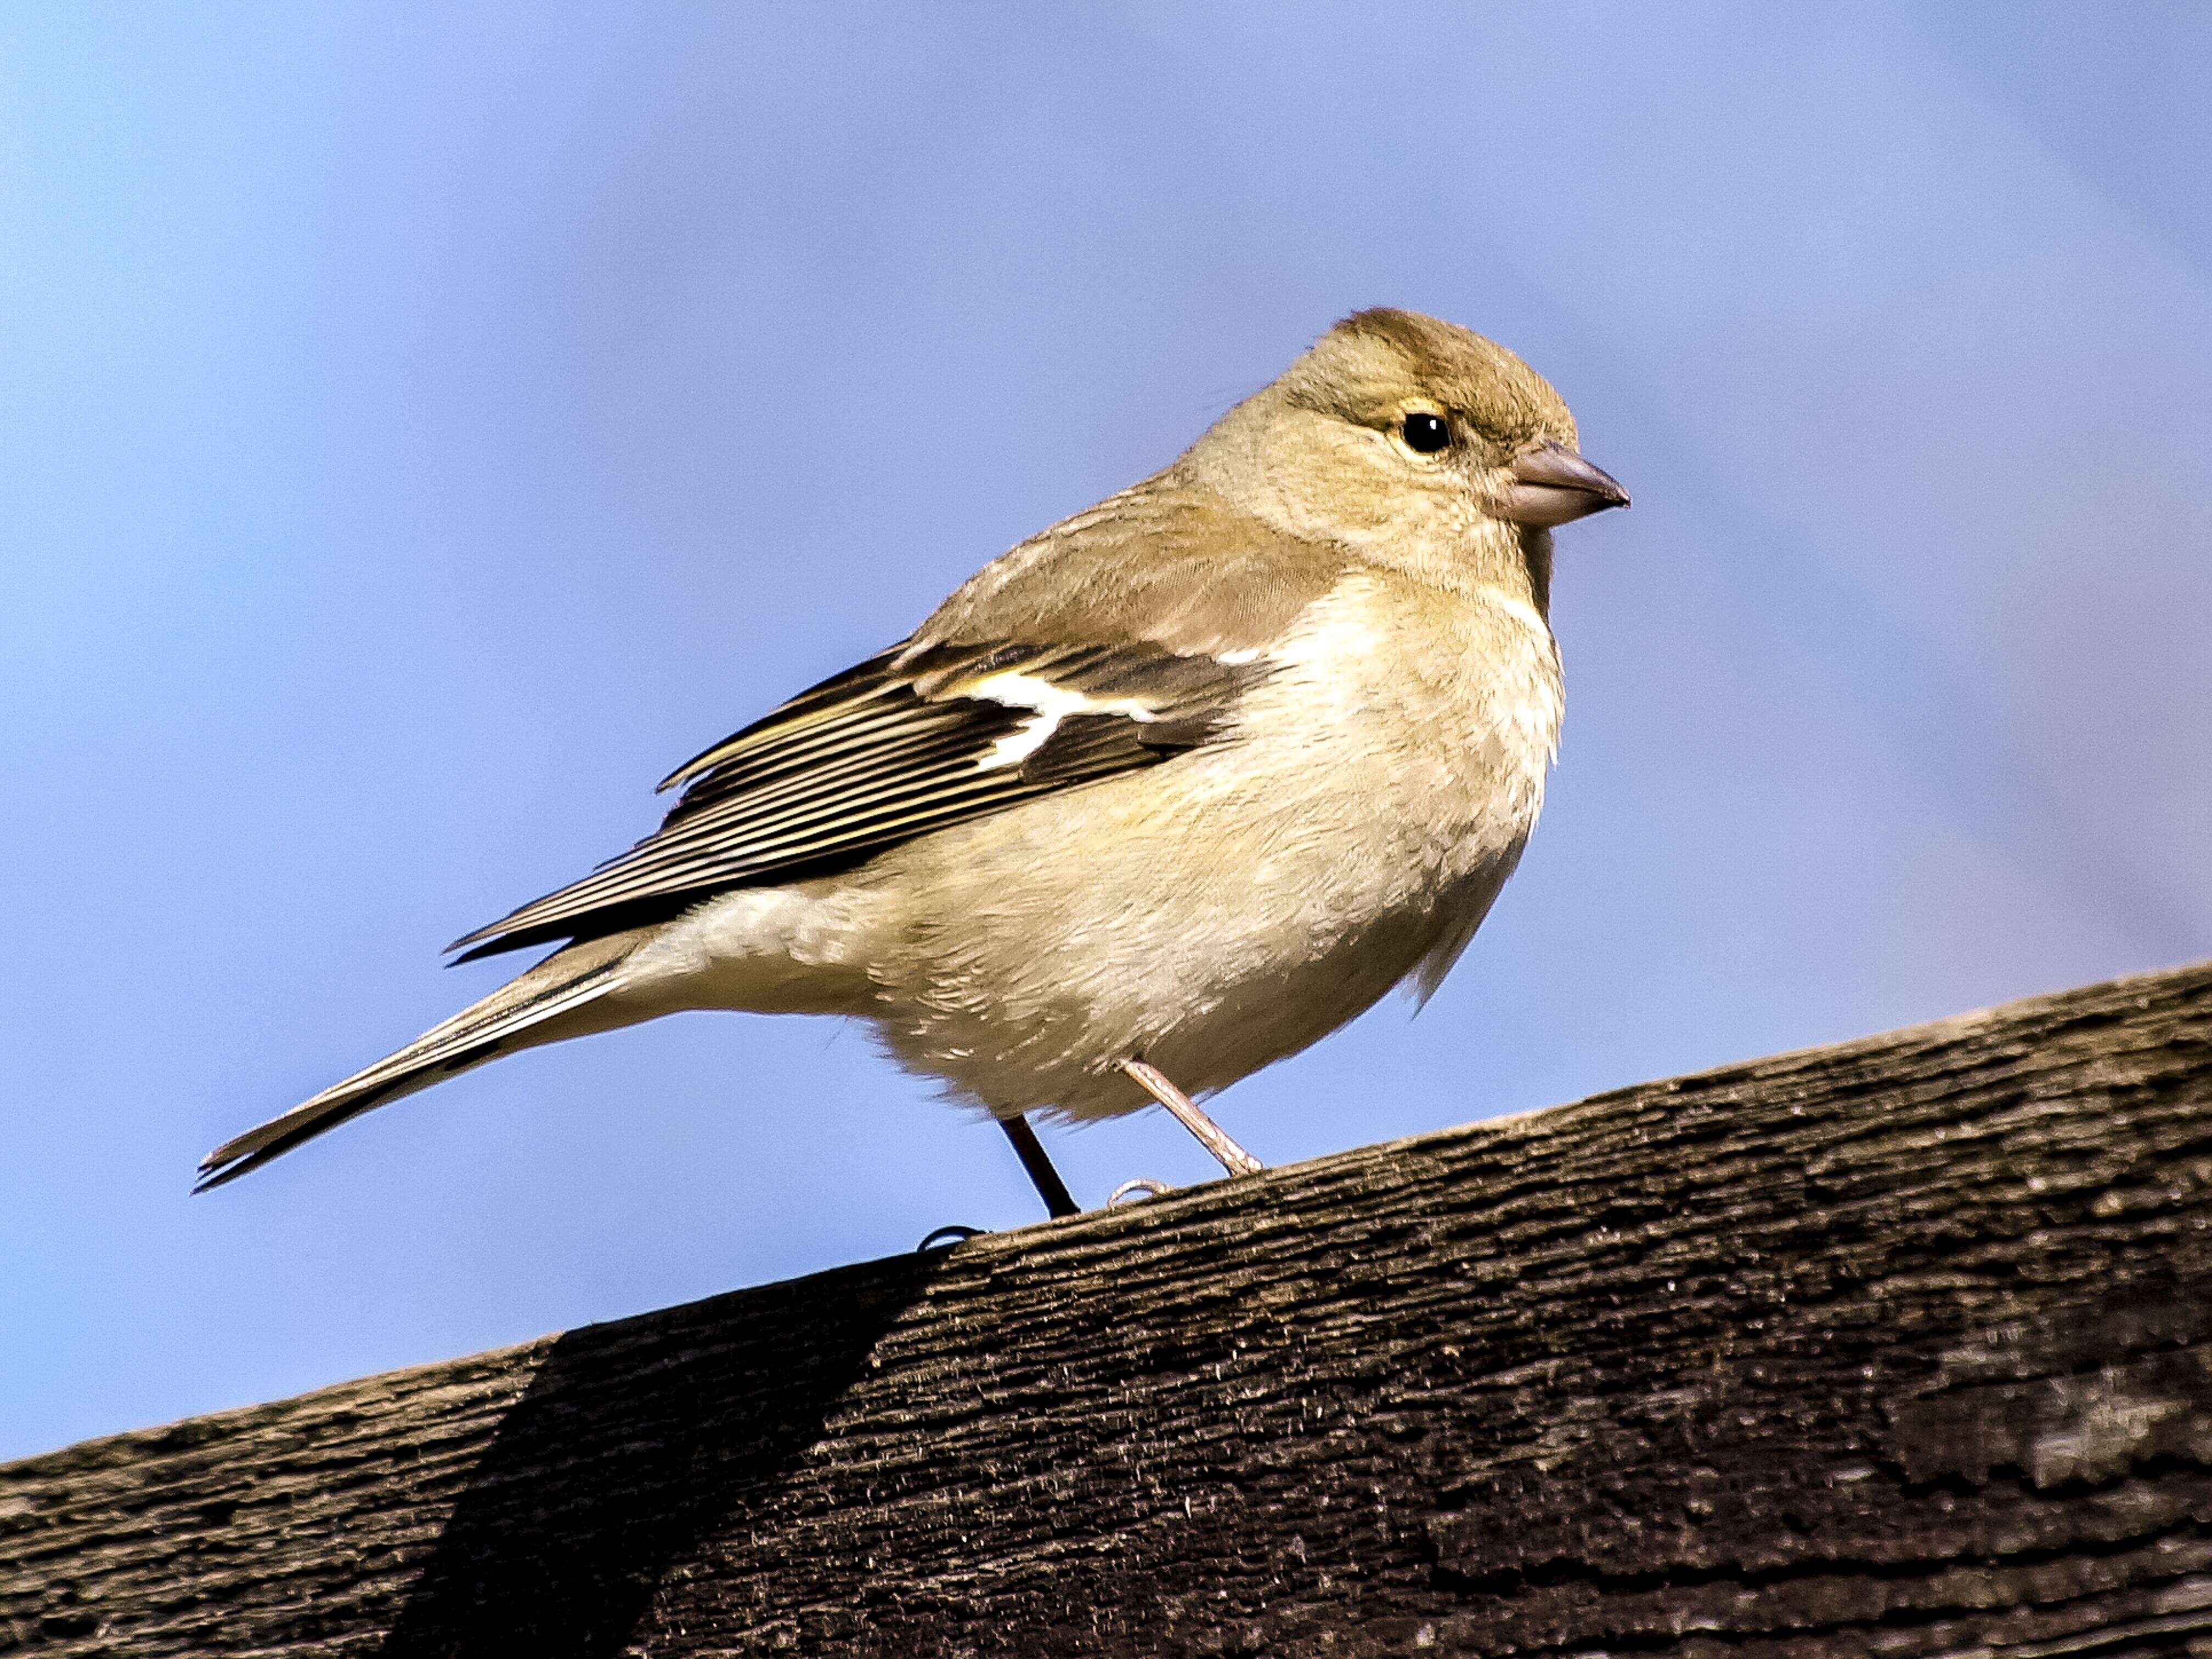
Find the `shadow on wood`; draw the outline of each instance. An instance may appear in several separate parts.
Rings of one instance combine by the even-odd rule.
[[[2212,969],[2192,967],[1200,1188],[1160,1200],[664,1311],[545,1342],[86,1444],[0,1469],[0,1650],[72,1655],[691,1654],[1651,1654],[2047,1659],[2212,1652]]]
[[[750,1297],[743,1318],[715,1301],[679,1310],[663,1322],[587,1327],[553,1340],[483,1453],[467,1468],[465,1487],[379,1651],[388,1659],[504,1659],[520,1652],[549,1659],[602,1659],[622,1651],[666,1578],[719,1530],[744,1527],[749,1501],[775,1488],[820,1434],[826,1413],[855,1381],[883,1334],[916,1298],[941,1261],[937,1254],[895,1259],[799,1287],[782,1285],[782,1308]]]

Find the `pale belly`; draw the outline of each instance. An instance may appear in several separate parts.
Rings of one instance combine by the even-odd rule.
[[[898,916],[896,941],[873,969],[883,1041],[907,1066],[945,1078],[957,1094],[1001,1114],[1036,1109],[1082,1119],[1140,1109],[1148,1097],[1116,1069],[1122,1058],[1145,1058],[1194,1095],[1218,1090],[1327,1036],[1427,963],[1440,973],[1482,918],[1519,856],[1539,807],[1555,718],[1533,738],[1497,717],[1495,683],[1455,707],[1450,676],[1354,675],[1325,661],[1318,690],[1291,672],[1270,684],[1247,738],[931,838],[892,855],[897,890],[927,896]]]
[[[1516,863],[1540,807],[1557,717],[1557,669],[1547,632],[1516,659],[1495,634],[1470,633],[1466,660],[1394,661],[1371,611],[1316,635],[1311,649],[1253,694],[1241,738],[892,848],[858,873],[814,885],[728,895],[641,953],[636,1000],[682,999],[681,1006],[854,1014],[871,1021],[902,1065],[943,1079],[954,1097],[1002,1115],[1036,1109],[1083,1119],[1139,1109],[1150,1098],[1117,1069],[1122,1059],[1144,1058],[1194,1095],[1216,1091],[1323,1037],[1417,972],[1428,989],[1473,933]]]

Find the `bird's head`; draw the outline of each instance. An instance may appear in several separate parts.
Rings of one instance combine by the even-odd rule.
[[[1580,456],[1573,416],[1553,388],[1515,354],[1471,331],[1414,313],[1377,307],[1342,320],[1274,382],[1225,416],[1192,451],[1190,459],[1218,489],[1302,534],[1328,536],[1357,545],[1470,544],[1536,533],[1612,507],[1626,506],[1629,497],[1615,481]]]

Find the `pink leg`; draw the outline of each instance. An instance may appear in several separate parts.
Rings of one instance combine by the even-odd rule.
[[[1129,1059],[1120,1061],[1121,1068],[1178,1119],[1232,1176],[1258,1173],[1266,1167],[1241,1147],[1167,1077],[1143,1060]]]

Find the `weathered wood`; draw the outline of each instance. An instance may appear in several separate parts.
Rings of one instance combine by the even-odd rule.
[[[2155,1654],[2212,1651],[2212,966],[2141,978],[1206,1187],[1157,1202],[779,1285],[264,1407],[88,1443],[0,1469],[0,1650],[72,1654],[1334,1653]]]

